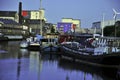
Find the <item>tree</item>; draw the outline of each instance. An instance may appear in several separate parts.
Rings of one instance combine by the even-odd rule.
[[[106,26],[104,29],[104,36],[112,36],[110,37],[114,36],[115,28],[114,26]]]
[[[51,28],[51,33],[55,33],[55,30],[53,25]]]
[[[116,36],[119,37],[120,37],[120,21],[118,21],[115,23],[116,29]]]
[[[116,29],[116,37],[120,37],[120,21],[118,21],[114,24],[116,25],[108,26],[107,25],[104,29],[104,36],[109,36],[114,37],[115,35],[115,27]]]

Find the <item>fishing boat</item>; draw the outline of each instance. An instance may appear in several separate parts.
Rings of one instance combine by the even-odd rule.
[[[119,67],[120,63],[120,38],[108,37],[102,37],[98,38],[98,40],[90,42],[92,43],[90,44],[93,44],[92,42],[94,42],[94,45],[93,47],[89,47],[86,45],[81,45],[80,43],[76,42],[67,42],[61,43],[60,47],[62,56],[69,59],[75,60],[79,60],[86,64],[95,65],[97,65],[103,67]]]

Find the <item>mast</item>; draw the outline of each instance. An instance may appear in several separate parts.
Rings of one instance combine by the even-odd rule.
[[[96,32],[96,28],[95,26],[94,31],[93,38],[95,38]]]
[[[103,17],[102,21],[103,19],[101,28],[102,30],[102,38],[104,35],[104,29],[103,31],[104,25],[104,16],[105,14],[103,12]]]
[[[42,0],[40,0],[40,31],[42,37]]]

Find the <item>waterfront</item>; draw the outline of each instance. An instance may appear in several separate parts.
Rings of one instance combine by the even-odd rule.
[[[11,41],[7,42],[1,42],[0,45],[0,51],[1,49],[0,56],[0,80],[116,80],[117,78],[116,72],[117,73],[116,71],[114,76],[114,73],[114,72],[108,70],[109,71],[104,72],[104,71],[103,67],[102,69],[100,68],[87,65],[83,65],[85,64],[75,62],[62,59],[59,55],[52,55],[41,53],[38,51],[30,51],[26,49],[20,49],[19,46],[20,41]],[[110,75],[110,72],[112,72],[110,76],[109,74],[108,76],[108,72]],[[106,70],[108,69],[104,69]],[[111,76],[112,74],[113,76]]]

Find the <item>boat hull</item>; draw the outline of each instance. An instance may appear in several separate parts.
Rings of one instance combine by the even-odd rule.
[[[46,52],[57,52],[58,50],[58,46],[56,45],[45,45],[41,46],[41,51]]]
[[[40,44],[38,43],[31,43],[30,45],[29,43],[28,49],[31,50],[36,51],[40,51]]]
[[[106,67],[117,67],[115,68],[119,67],[120,63],[120,53],[114,53],[106,54],[98,55],[94,55],[91,53],[87,53],[81,52],[71,48],[69,48],[65,46],[60,46],[62,56],[66,57],[70,57],[67,59],[71,58],[71,60],[76,60],[74,61],[79,60],[80,62],[84,62],[83,63],[97,66]]]

